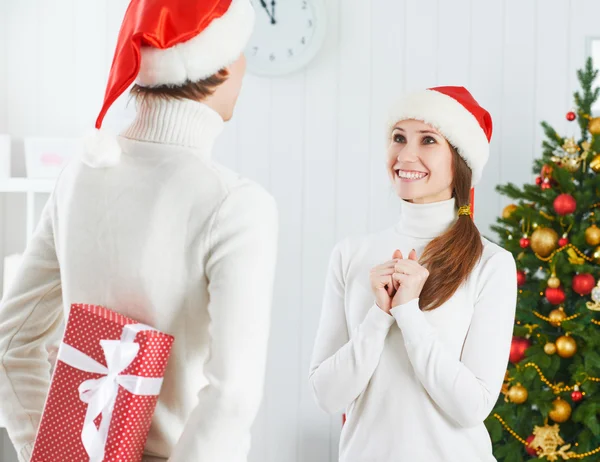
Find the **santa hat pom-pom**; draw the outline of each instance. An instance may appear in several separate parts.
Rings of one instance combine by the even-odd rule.
[[[115,136],[103,129],[95,129],[83,138],[84,148],[81,158],[83,163],[93,168],[105,168],[117,165],[120,161],[121,153],[121,149]]]

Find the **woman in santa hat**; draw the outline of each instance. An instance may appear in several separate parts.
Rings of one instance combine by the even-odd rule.
[[[102,108],[95,127],[99,129],[110,105],[135,82],[134,93],[137,100],[137,119],[118,138],[99,130],[89,138],[83,157],[71,163],[61,174],[25,253],[21,266],[0,307],[0,400],[10,436],[22,461],[29,461],[50,381],[46,343],[58,331],[72,303],[100,304],[176,337],[145,449],[147,460],[234,462],[245,462],[250,446],[250,429],[262,399],[277,242],[277,213],[274,199],[258,185],[211,160],[213,144],[233,112],[245,70],[243,50],[253,28],[254,12],[249,0],[131,0],[121,28]]]
[[[473,186],[478,182],[488,158],[493,123],[490,116],[463,87],[436,87],[406,95],[393,109],[388,127],[387,172],[399,200],[401,215],[393,227],[372,235],[342,240],[332,252],[319,327],[310,370],[310,382],[319,405],[327,412],[346,412],[340,443],[340,462],[491,462],[495,460],[484,422],[499,396],[508,361],[516,306],[516,265],[511,253],[482,237],[472,219]]]

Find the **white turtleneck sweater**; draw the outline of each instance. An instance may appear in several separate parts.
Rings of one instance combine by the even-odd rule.
[[[494,462],[490,439],[483,422],[491,411],[499,395],[508,361],[516,306],[516,267],[511,253],[483,238],[483,256],[466,281],[447,302],[435,310],[422,312],[416,299],[395,307],[387,314],[375,304],[369,281],[370,269],[391,259],[396,248],[406,257],[413,248],[421,255],[427,243],[447,229],[457,216],[454,199],[424,205],[401,201],[401,219],[393,228],[366,237],[345,239],[336,246],[331,257],[320,322],[310,370],[310,383],[320,407],[330,413],[346,411],[347,420],[342,430],[339,462]]]
[[[119,165],[105,169],[92,169],[75,160],[63,170],[22,259],[22,265],[0,304],[0,407],[21,461],[29,461],[50,381],[46,344],[59,330],[72,303],[100,304],[176,337],[145,449],[145,460],[168,460],[172,462],[245,462],[250,445],[250,429],[262,398],[277,243],[277,214],[274,199],[259,186],[210,160],[212,146],[224,123],[220,116],[206,105],[191,101],[146,100],[138,109],[137,119],[118,140],[124,152]]]

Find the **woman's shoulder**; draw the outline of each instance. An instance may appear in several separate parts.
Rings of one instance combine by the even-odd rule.
[[[482,255],[478,264],[479,273],[484,274],[502,272],[516,277],[516,263],[512,253],[494,242],[482,236],[483,250]]]
[[[509,257],[513,258],[512,253],[491,240],[487,238],[482,236],[483,251],[482,256],[482,260],[486,259],[490,259],[497,255],[503,255],[505,259]],[[498,259],[503,257],[495,257]]]

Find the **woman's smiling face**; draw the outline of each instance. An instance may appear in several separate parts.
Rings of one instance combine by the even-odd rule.
[[[392,132],[388,148],[387,167],[390,178],[397,194],[401,198],[408,201],[418,203],[427,203],[450,199],[452,195],[453,173],[453,154],[451,146],[447,141],[435,128],[421,121],[410,119],[401,121],[395,124]]]

